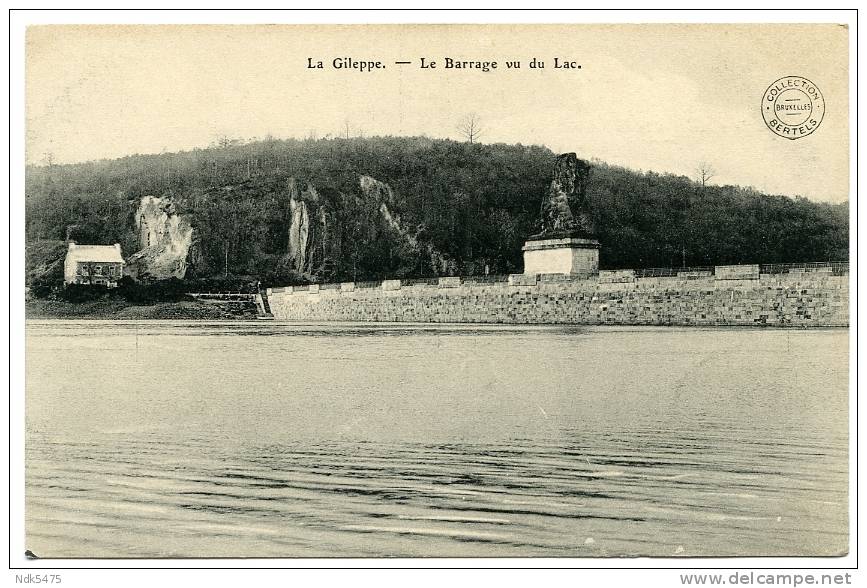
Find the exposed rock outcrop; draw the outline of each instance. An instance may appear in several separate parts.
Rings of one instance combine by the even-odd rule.
[[[321,196],[313,184],[289,178],[286,183],[286,192],[288,196],[289,220],[287,247],[287,257],[291,268],[298,273],[314,276],[331,271],[333,260],[340,256],[340,247],[351,247],[345,242],[339,241],[346,238],[339,226],[341,215],[330,207],[335,203]],[[356,188],[341,192],[339,196],[344,201],[354,201],[358,212],[369,218],[379,218],[383,226],[392,234],[393,238],[420,252],[423,258],[429,259],[431,267],[442,274],[455,271],[454,263],[448,260],[430,245],[419,241],[415,232],[407,229],[394,211],[396,197],[390,185],[367,175],[359,175]]]
[[[362,174],[359,178],[359,185],[363,194],[368,200],[377,202],[386,205],[393,203],[394,199],[394,194],[391,186],[372,177]]]
[[[290,223],[288,239],[288,253],[293,269],[299,272],[308,273],[312,271],[312,259],[311,254],[318,231],[315,224],[322,224],[324,211],[320,206],[320,196],[313,185],[308,184],[302,193],[299,187],[298,182],[295,178],[290,178],[287,182],[287,189],[289,193]]]
[[[187,259],[193,239],[193,230],[188,220],[177,214],[172,199],[147,196],[141,199],[135,218],[138,241],[141,249],[127,260],[127,272],[135,278],[149,277],[154,279],[183,278],[187,270]]]
[[[414,242],[415,240],[403,230],[400,224],[400,219],[391,213],[389,206],[394,200],[394,194],[392,188],[387,184],[369,176],[363,175],[359,177],[359,185],[362,193],[367,201],[378,206],[379,211],[383,218],[389,226],[404,237],[408,237]]]
[[[457,270],[454,262],[448,259],[428,243],[421,245],[416,236],[409,232],[402,224],[398,215],[392,213],[389,205],[394,203],[394,193],[391,186],[370,176],[362,175],[359,179],[360,188],[366,199],[372,202],[379,202],[379,211],[388,226],[397,233],[414,249],[422,249],[429,259],[431,267],[439,273],[451,275]]]
[[[307,204],[300,197],[300,193],[295,178],[290,178],[288,182],[288,188],[290,195],[289,205],[290,209],[290,223],[288,243],[288,252],[293,268],[297,271],[304,271],[306,267],[309,242],[309,213]]]

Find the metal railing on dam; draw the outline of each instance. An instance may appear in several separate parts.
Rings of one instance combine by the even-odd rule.
[[[832,275],[840,276],[849,274],[849,261],[838,261],[834,262],[823,262],[792,264],[760,264],[760,274],[778,274],[795,273],[818,272],[826,272],[829,270]]]
[[[298,292],[329,290],[349,290],[379,289],[387,286],[391,289],[416,286],[457,287],[461,286],[490,285],[515,282],[518,276],[524,276],[522,283],[531,280],[544,283],[557,282],[565,282],[595,279],[603,281],[627,281],[651,278],[664,278],[697,279],[706,278],[727,279],[755,279],[763,275],[804,274],[816,273],[837,276],[849,275],[849,261],[830,261],[824,262],[790,263],[780,264],[748,264],[717,266],[696,266],[669,268],[615,269],[600,270],[598,274],[540,274],[536,275],[508,274],[438,277],[404,278],[392,280],[312,284],[277,287],[272,287],[275,292],[289,291]]]
[[[673,268],[648,268],[632,270],[637,278],[658,277],[696,277],[716,275],[716,267],[738,267],[757,266],[759,275],[770,275],[794,273],[808,273],[812,272],[827,273],[839,276],[849,274],[849,261],[832,261],[830,262],[789,263],[771,264],[746,264],[742,266],[700,266]],[[629,270],[613,270],[617,271],[631,271]]]

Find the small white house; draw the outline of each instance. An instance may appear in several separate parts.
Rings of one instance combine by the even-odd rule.
[[[70,240],[64,267],[64,285],[76,284],[103,285],[110,288],[116,287],[123,274],[124,261],[121,252],[120,244],[106,246],[100,245],[79,245]]]

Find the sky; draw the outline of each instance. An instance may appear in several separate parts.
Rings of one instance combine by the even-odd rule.
[[[848,28],[836,25],[508,25],[34,26],[26,31],[26,162],[66,163],[204,147],[223,137],[244,139],[343,135],[348,124],[350,135],[416,135],[460,139],[459,122],[470,113],[478,113],[482,127],[481,142],[536,144],[634,169],[695,176],[702,161],[713,167],[712,184],[737,184],[765,191],[834,202],[847,200],[849,180]],[[805,76],[822,91],[827,110],[819,128],[807,137],[789,141],[766,128],[761,111],[763,94],[774,81],[788,75]],[[332,68],[334,58],[382,62],[385,68],[372,71]],[[445,59],[499,62],[496,70],[445,68]],[[580,64],[581,69],[553,69],[553,58]],[[420,69],[420,58],[437,62],[437,68]],[[528,68],[532,58],[546,62],[544,70]],[[309,69],[308,60],[322,61],[325,69]],[[505,61],[521,61],[520,69],[507,69]]]

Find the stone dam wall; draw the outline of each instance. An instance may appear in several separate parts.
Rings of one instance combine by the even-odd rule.
[[[593,276],[535,275],[514,274],[505,281],[454,277],[428,280],[389,280],[378,283],[349,283],[268,289],[271,311],[278,320],[305,321],[344,321],[539,324],[751,326],[821,327],[849,326],[849,274],[835,275],[830,267],[763,275],[757,266],[719,266],[713,271],[686,271],[670,277],[639,277],[631,270],[603,271]]]

